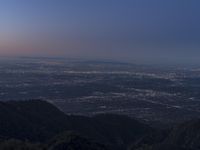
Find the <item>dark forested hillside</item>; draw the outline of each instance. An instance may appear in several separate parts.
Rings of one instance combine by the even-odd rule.
[[[30,150],[123,150],[127,149],[132,150],[196,150],[200,149],[200,121],[189,121],[169,129],[163,130],[154,129],[145,124],[141,123],[138,121],[125,116],[109,114],[99,115],[93,117],[73,116],[66,115],[51,104],[44,101],[36,100],[32,100],[28,101],[20,101],[0,102],[0,150],[23,150],[21,149]]]
[[[148,136],[142,138],[139,142],[135,142],[131,147],[130,150],[200,150],[200,120],[192,120],[181,124],[174,127],[170,130],[167,130],[163,132],[158,132],[155,134],[154,132],[153,137],[150,133]]]
[[[73,131],[85,137],[91,138],[100,143],[103,143],[109,147],[123,148],[134,140],[139,138],[146,134],[151,133],[152,129],[146,125],[144,125],[133,119],[131,119],[125,116],[111,115],[100,115],[90,118],[91,117],[73,116],[68,116],[63,113],[52,105],[44,101],[36,100],[31,100],[29,101],[20,101],[0,102],[0,137],[3,139],[1,140],[14,138],[20,140],[27,140],[33,142],[46,142],[50,139],[59,134],[65,131]]]

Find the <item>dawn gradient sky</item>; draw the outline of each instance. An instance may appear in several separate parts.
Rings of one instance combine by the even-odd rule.
[[[0,55],[33,56],[55,56],[97,59],[110,59],[122,61],[153,61],[186,62],[200,62],[200,0],[0,0]]]

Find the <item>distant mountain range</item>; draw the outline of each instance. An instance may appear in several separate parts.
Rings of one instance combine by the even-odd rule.
[[[125,116],[108,114],[91,117],[75,116],[68,116],[52,105],[44,101],[36,100],[31,100],[27,101],[20,101],[0,102],[0,150],[19,150],[23,149],[28,150],[91,150],[124,150],[126,149],[133,150],[195,150],[200,149],[200,121],[189,121],[173,128],[164,130],[156,129],[138,121]]]

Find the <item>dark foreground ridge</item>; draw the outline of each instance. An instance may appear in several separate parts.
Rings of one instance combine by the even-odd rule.
[[[44,101],[36,100],[32,100],[28,101],[20,101],[0,102],[0,150],[19,150],[23,149],[28,150],[91,150],[124,150],[126,149],[133,150],[195,150],[200,149],[200,121],[190,121],[173,128],[165,131],[161,131],[157,129],[154,129],[145,124],[141,123],[138,121],[125,116],[108,114],[104,115],[98,115],[93,117],[73,116],[68,116],[52,105]]]

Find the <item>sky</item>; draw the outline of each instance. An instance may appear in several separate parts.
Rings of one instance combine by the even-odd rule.
[[[17,56],[42,56],[79,58],[94,59],[103,59],[133,62],[156,62],[200,63],[200,0],[0,0],[0,56],[8,55]]]

